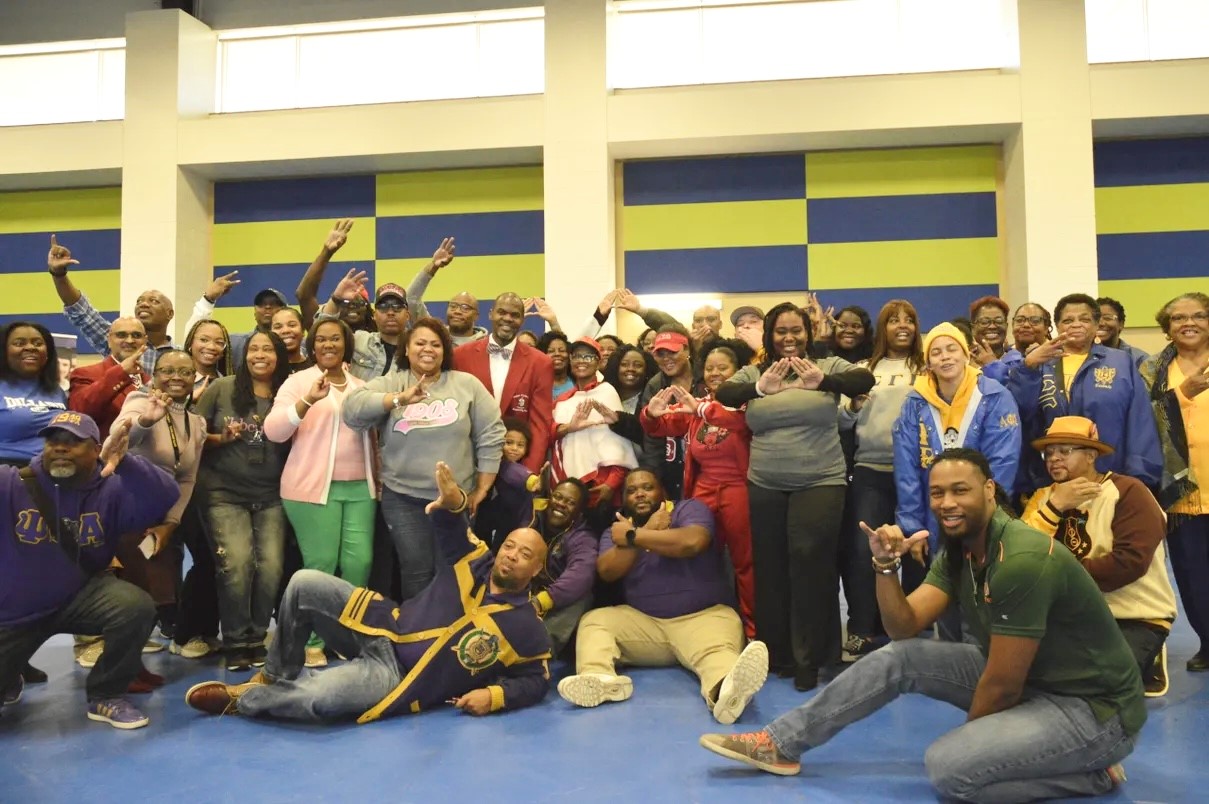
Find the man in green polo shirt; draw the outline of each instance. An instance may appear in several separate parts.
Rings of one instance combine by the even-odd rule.
[[[929,536],[925,530],[907,537],[894,524],[873,530],[862,524],[871,544],[882,621],[893,642],[850,668],[809,701],[753,734],[703,735],[700,743],[711,751],[779,775],[799,773],[799,757],[807,749],[821,745],[845,727],[872,714],[903,693],[914,692],[955,705],[968,713],[967,722],[930,745],[924,759],[930,780],[943,796],[969,801],[1020,801],[1106,793],[1125,780],[1120,761],[1129,754],[1147,716],[1139,670],[1095,582],[1065,546],[1011,517],[998,506],[991,470],[980,452],[954,448],[937,456],[929,478],[930,500],[944,544],[923,585],[907,598],[897,577],[901,554]],[[977,645],[920,639],[915,636],[939,617],[955,596]]]

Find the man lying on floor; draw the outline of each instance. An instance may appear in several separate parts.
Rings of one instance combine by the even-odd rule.
[[[435,471],[440,496],[428,506],[436,540],[448,563],[421,594],[400,606],[371,591],[317,571],[301,570],[290,581],[280,608],[278,626],[263,670],[245,684],[229,685],[215,681],[195,685],[185,694],[188,705],[208,714],[239,714],[315,721],[353,716],[362,724],[382,717],[450,704],[476,715],[531,706],[543,698],[547,690],[549,647],[546,631],[529,599],[529,582],[543,565],[547,550],[540,533],[520,528],[509,535],[496,556],[469,534],[465,514],[469,495],[458,487],[448,466],[440,461]],[[312,631],[350,662],[320,671],[303,672],[306,642]]]

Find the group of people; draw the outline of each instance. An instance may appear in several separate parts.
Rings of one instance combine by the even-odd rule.
[[[966,708],[972,722],[929,749],[928,770],[942,792],[975,801],[1109,790],[1146,716],[1141,697],[1167,691],[1166,639],[1177,612],[1164,555],[1168,551],[1192,629],[1209,646],[1209,513],[1196,481],[1209,467],[1203,390],[1209,385],[1209,295],[1183,293],[1156,314],[1170,344],[1153,358],[1119,339],[1126,313],[1116,300],[1072,293],[1050,310],[988,296],[971,303],[968,317],[924,327],[910,301],[894,299],[877,312],[825,308],[818,298],[729,311],[735,338],[721,337],[723,311],[703,306],[686,326],[622,288],[608,293],[580,326],[565,329],[544,299],[501,294],[479,327],[477,298],[458,293],[440,321],[422,303],[429,281],[454,261],[455,239],[445,238],[408,288],[388,282],[370,294],[365,271],[349,270],[325,303],[314,298],[327,264],[353,233],[347,219],[336,223],[296,291],[298,310],[275,288],[257,292],[252,330],[234,335],[210,316],[239,275],[219,276],[196,303],[180,349],[168,335],[174,303],[153,289],[139,296],[132,316],[106,321],[71,282],[72,254],[52,238],[47,267],[67,315],[104,360],[73,370],[63,394],[52,335],[36,323],[15,322],[1,329],[0,486],[7,536],[0,539],[0,687],[9,706],[40,673],[27,662],[50,633],[73,633],[88,676],[88,717],[130,729],[148,722],[126,695],[163,684],[139,659],[167,641],[171,652],[192,659],[221,650],[229,672],[255,672],[245,683],[206,682],[189,690],[186,701],[200,712],[365,720],[451,704],[475,715],[529,706],[547,694],[549,659],[567,653],[575,669],[556,685],[565,701],[587,708],[633,695],[624,666],[682,665],[698,676],[702,698],[718,723],[733,724],[772,671],[806,692],[854,661],[805,706],[756,733],[702,737],[704,747],[775,773],[796,773],[799,754],[904,692],[921,692]],[[648,327],[633,345],[603,331],[616,309],[638,315]],[[1061,740],[1085,740],[1061,761],[1045,755]],[[1003,747],[1020,762],[988,764],[982,752]],[[1190,672],[1209,669],[1203,649],[1187,661]],[[523,327],[532,316],[546,326],[540,338]],[[184,548],[193,566],[181,577]]]

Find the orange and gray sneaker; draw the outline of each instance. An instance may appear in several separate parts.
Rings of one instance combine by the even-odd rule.
[[[1167,667],[1167,647],[1165,642],[1143,679],[1144,685],[1144,696],[1150,698],[1162,697],[1167,693],[1169,686]]]
[[[189,706],[207,714],[216,715],[238,714],[237,702],[244,693],[257,686],[272,683],[262,672],[257,672],[249,681],[242,684],[232,685],[217,681],[204,682],[195,685],[186,692],[185,701]]]
[[[757,732],[734,734],[705,734],[699,740],[701,746],[719,755],[733,759],[769,773],[785,776],[800,774],[801,766],[799,762],[782,756],[767,730],[762,730]]]

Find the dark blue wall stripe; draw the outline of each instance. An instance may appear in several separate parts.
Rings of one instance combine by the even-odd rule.
[[[456,236],[457,256],[477,256],[539,254],[544,252],[544,216],[542,210],[526,211],[392,217],[378,217],[376,221],[376,259],[429,258],[445,236]]]
[[[811,244],[994,237],[997,231],[996,198],[994,192],[810,199],[807,204],[808,240]]]
[[[77,352],[81,354],[96,354],[93,349],[76,328],[69,323],[67,317],[61,313],[48,313],[44,314],[0,314],[0,325],[5,325],[14,321],[22,321],[40,323],[53,333],[77,335]],[[111,321],[119,315],[115,310],[101,313],[105,318]]]
[[[1209,137],[1098,142],[1094,144],[1094,186],[1103,187],[1170,184],[1209,182]]]
[[[1098,246],[1099,278],[1104,280],[1203,277],[1209,273],[1209,231],[1183,231],[1175,232],[1112,234],[1097,236]]]
[[[231,289],[219,304],[224,307],[252,306],[257,292],[267,288],[275,288],[283,293],[292,306],[296,306],[294,292],[309,264],[283,264],[240,266],[221,266],[213,269],[213,276],[218,277],[238,269],[240,283]],[[327,300],[334,291],[336,286],[350,268],[370,271],[370,294],[374,289],[374,278],[373,263],[365,261],[343,262],[332,261],[324,275],[317,296],[321,303]]]
[[[221,182],[215,184],[214,223],[230,223],[360,217],[373,217],[376,213],[376,177],[372,175],[344,177],[332,177],[255,181]]]
[[[893,299],[904,299],[912,303],[918,312],[920,329],[924,333],[937,324],[957,317],[968,316],[968,306],[971,301],[986,295],[999,295],[999,288],[995,285],[960,285],[950,286],[824,290],[818,291],[822,302],[828,306],[834,305],[837,310],[845,306],[854,305],[864,307],[875,321],[884,304]]]
[[[799,199],[805,197],[805,159],[803,154],[756,156],[627,162],[624,167],[624,205],[665,204],[783,199]]]
[[[489,313],[494,304],[494,300],[478,300],[478,307],[479,313],[475,325],[491,331],[491,326],[489,318]],[[447,317],[448,300],[432,301],[425,300],[425,305],[428,311],[429,315],[445,322]],[[540,318],[533,316],[525,319],[521,328],[533,332],[539,336],[545,332],[545,323]]]
[[[56,232],[58,242],[71,250],[73,258],[79,260],[81,264],[72,270],[115,269],[120,266],[120,229],[98,230]],[[49,242],[50,232],[0,234],[0,273],[17,273],[45,271]],[[47,289],[52,290],[48,280]]]
[[[647,251],[626,251],[625,256],[625,273],[627,286],[636,293],[767,292],[800,290],[807,286],[807,249],[805,245]]]

